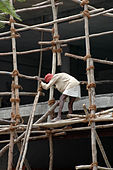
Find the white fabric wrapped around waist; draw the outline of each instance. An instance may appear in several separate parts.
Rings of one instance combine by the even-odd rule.
[[[67,95],[72,97],[81,98],[81,96],[80,85],[76,86],[75,87],[64,90],[63,94]]]

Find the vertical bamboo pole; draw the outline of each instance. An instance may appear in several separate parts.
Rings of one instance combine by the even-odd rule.
[[[56,70],[56,54],[55,49],[56,51],[56,45],[53,44],[53,50],[52,63],[52,71],[51,71],[53,75],[55,74]],[[52,107],[50,106],[54,104],[54,87],[52,87],[50,88],[49,99],[49,103],[48,101],[49,107]],[[55,31],[56,25],[55,27],[56,23],[55,22],[53,30],[53,40],[54,42]],[[48,116],[48,121],[52,120],[51,119],[51,116],[52,114]],[[53,2],[54,4],[53,0],[51,0],[51,3],[53,7]],[[53,21],[55,19],[53,16]]]
[[[15,35],[14,20],[12,16],[10,16],[11,25],[11,29],[12,43],[13,59],[13,66],[14,70],[17,70],[17,63],[16,48],[16,44]],[[7,168],[8,170],[12,170],[13,159],[13,155],[14,139],[14,132],[11,128],[10,132],[10,142],[9,147],[8,162],[8,168]],[[12,109],[11,120],[13,121],[15,113],[16,114],[18,115],[19,113],[19,102],[15,102],[17,103],[15,104],[14,100],[12,103]],[[19,99],[19,90],[17,88],[15,89],[12,87],[12,99]],[[12,86],[13,85],[13,84],[18,85],[18,76],[14,76],[14,81],[12,81]],[[10,0],[11,5],[13,6],[13,4],[12,0]],[[11,126],[12,128],[13,124],[11,124]]]
[[[49,136],[49,143],[50,149],[50,153],[49,158],[50,156],[49,166],[49,170],[52,170],[53,166],[53,146],[52,133],[50,133]]]
[[[9,147],[8,160],[8,166],[7,170],[12,170],[13,157],[13,153],[14,141],[14,130],[12,129],[11,128],[13,126],[11,123],[10,128],[10,139]],[[15,111],[15,106],[13,102],[12,104],[12,108],[11,121],[13,121],[13,114]],[[12,88],[12,99],[14,96],[14,88]],[[12,81],[12,85],[14,82],[15,81]]]
[[[94,66],[92,58],[90,58],[91,54],[90,56],[90,48],[89,33],[88,20],[88,16],[84,15],[85,29],[85,33],[86,39],[85,37],[86,47],[86,56],[87,62],[86,60],[87,64],[87,73],[88,85],[89,89],[88,87],[89,102],[91,110],[91,114],[94,115],[95,113],[95,108],[94,110],[95,102],[95,88],[94,86],[90,86],[91,84],[93,85],[95,84],[94,73]],[[94,122],[92,123],[91,124],[91,138],[92,154],[92,164],[93,170],[97,170],[97,154],[96,143],[95,128],[95,122]],[[88,6],[86,3],[84,6],[84,12],[88,11]]]
[[[14,83],[17,87],[18,85],[18,73],[16,72],[17,70],[17,61],[16,48],[16,44],[15,33],[14,20],[12,16],[10,16],[11,25],[11,29],[12,43],[13,58],[13,68],[16,73],[14,76]],[[15,100],[16,98],[15,106],[16,110],[15,108],[16,113],[14,113],[18,115],[19,113],[19,102],[16,101],[19,99],[19,89],[17,88],[15,88]],[[11,5],[13,5],[13,1],[11,0],[10,1]]]
[[[57,65],[61,65],[61,50],[59,42],[58,44],[57,42],[56,47],[55,46],[53,50],[54,52],[56,48],[57,50],[56,49],[57,52]],[[53,15],[53,20],[56,20],[57,18],[58,5],[56,8],[55,4],[55,0],[51,0],[52,9]],[[58,24],[56,23],[54,23],[54,33],[53,40],[58,41],[59,39],[58,28]]]

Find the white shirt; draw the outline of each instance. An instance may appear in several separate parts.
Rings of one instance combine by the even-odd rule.
[[[44,83],[45,82],[41,82],[41,85],[43,89],[47,90],[54,85],[55,85],[55,88],[59,91],[64,94],[66,94],[68,90],[68,94],[66,95],[77,97],[79,97],[78,95],[76,96],[73,94],[74,95],[69,95],[69,91],[72,89],[76,90],[75,89],[77,86],[77,92],[78,90],[78,85],[80,90],[80,82],[76,79],[70,75],[66,73],[57,73],[59,74],[55,74],[48,84]],[[80,95],[80,92],[79,93]]]

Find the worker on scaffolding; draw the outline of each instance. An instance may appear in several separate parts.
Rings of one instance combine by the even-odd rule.
[[[41,81],[40,82],[41,87],[46,90],[47,90],[51,87],[54,86],[58,91],[62,93],[61,97],[60,95],[59,105],[59,109],[57,117],[52,120],[52,121],[56,121],[61,120],[61,115],[64,104],[65,101],[68,96],[69,98],[68,108],[69,110],[69,114],[72,114],[73,110],[73,102],[76,100],[80,99],[81,95],[80,88],[80,82],[76,79],[70,75],[66,73],[58,73],[54,75],[50,74],[49,72],[44,78],[41,78],[37,77],[37,80]]]

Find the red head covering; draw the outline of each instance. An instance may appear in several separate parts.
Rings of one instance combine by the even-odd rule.
[[[45,82],[47,83],[52,79],[53,75],[49,73],[45,76]]]

